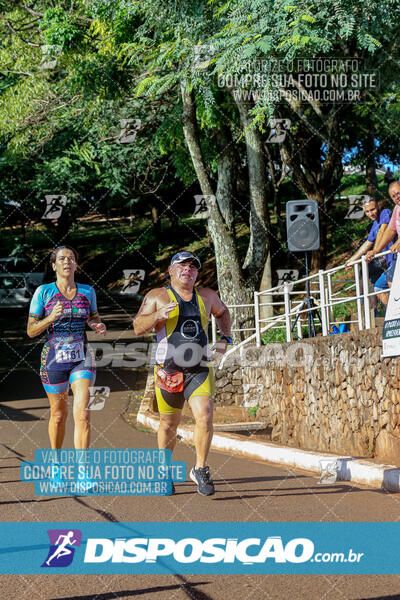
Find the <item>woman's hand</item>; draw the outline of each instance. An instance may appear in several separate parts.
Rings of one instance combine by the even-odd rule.
[[[54,322],[55,321],[63,314],[64,310],[64,305],[61,301],[57,301],[50,314],[49,317],[50,322]]]
[[[104,335],[106,334],[106,325],[102,322],[93,321],[88,323],[89,327],[97,334]]]

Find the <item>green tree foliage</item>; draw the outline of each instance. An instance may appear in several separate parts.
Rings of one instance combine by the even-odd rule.
[[[269,213],[274,210],[280,219],[279,188],[275,183],[290,168],[297,197],[304,195],[319,199],[322,221],[326,221],[331,199],[340,189],[343,149],[359,146],[359,160],[368,155],[365,140],[373,138],[381,153],[393,159],[398,159],[397,135],[399,106],[397,27],[400,11],[397,0],[326,0],[316,3],[311,0],[210,0],[206,2],[187,0],[113,0],[64,0],[56,6],[46,0],[6,1],[0,26],[0,191],[5,199],[26,201],[27,211],[39,215],[44,193],[66,193],[71,200],[70,208],[77,214],[87,211],[88,198],[94,197],[94,206],[122,206],[139,201],[167,211],[174,208],[168,194],[177,184],[186,187],[198,182],[201,164],[195,164],[182,129],[183,98],[193,103],[195,125],[204,174],[217,197],[225,229],[232,238],[232,260],[238,260],[243,283],[250,291],[260,284],[268,243],[281,236],[277,225],[269,226]],[[361,104],[307,100],[277,99],[263,92],[279,92],[279,82],[269,77],[244,103],[235,93],[253,92],[254,76],[260,64],[280,63],[284,70],[292,60],[322,58],[359,58],[380,74],[380,88],[376,91],[364,91]],[[279,148],[266,145],[271,117],[289,118],[292,124],[285,141]],[[142,124],[134,144],[120,144],[121,119],[139,119]],[[239,250],[235,240],[235,225],[245,222],[250,228],[249,247]],[[264,177],[252,183],[251,146],[258,143],[258,164]],[[265,209],[261,220],[254,194],[265,182]],[[55,59],[54,68],[43,68],[44,49],[50,46],[49,57]],[[227,144],[231,151],[224,166],[221,161]],[[222,184],[221,173],[232,179],[227,187]],[[268,184],[268,169],[275,185]],[[263,249],[256,257],[255,248]],[[221,204],[229,196],[226,207]]]

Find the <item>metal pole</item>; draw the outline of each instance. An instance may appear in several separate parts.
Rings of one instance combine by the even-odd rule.
[[[362,308],[362,304],[361,299],[359,296],[361,296],[360,275],[359,265],[358,263],[354,265],[355,280],[356,292],[356,296],[359,297],[356,302],[357,304],[357,311],[358,325],[360,332],[363,328]]]
[[[260,347],[261,346],[260,325],[260,315],[259,298],[259,294],[258,292],[254,292],[254,305],[255,321],[256,343],[256,347]]]
[[[320,307],[322,326],[322,336],[328,336],[327,320],[326,309],[325,296],[324,279],[323,270],[319,270],[318,274],[319,284],[320,303]]]
[[[299,339],[302,339],[302,328],[301,319],[301,315],[299,315],[299,317],[297,321],[297,334]]]
[[[363,289],[364,307],[364,311],[365,329],[371,329],[370,308],[369,289],[368,266],[365,255],[361,257],[362,273]]]
[[[286,334],[286,341],[288,342],[292,341],[291,323],[290,312],[290,304],[289,285],[286,281],[284,284],[284,294],[285,312]]]

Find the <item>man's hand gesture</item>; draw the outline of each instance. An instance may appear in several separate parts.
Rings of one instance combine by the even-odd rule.
[[[174,309],[178,304],[177,302],[171,301],[171,302],[161,308],[157,311],[158,320],[161,321],[167,320],[169,317],[169,313],[173,311]]]

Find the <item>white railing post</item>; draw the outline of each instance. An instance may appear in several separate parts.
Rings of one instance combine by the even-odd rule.
[[[212,345],[215,345],[216,341],[217,333],[217,329],[216,320],[214,316],[215,315],[211,315],[211,321],[212,339]]]
[[[291,309],[290,304],[289,284],[286,281],[284,284],[284,297],[285,313],[286,335],[286,341],[288,342],[292,341],[291,323],[290,312]]]
[[[256,347],[260,347],[261,346],[260,325],[260,315],[259,298],[259,294],[258,292],[254,292],[254,305],[255,323],[256,343]]]
[[[364,315],[365,329],[371,329],[370,309],[369,290],[368,265],[364,254],[361,259],[362,271],[363,290],[364,308]]]
[[[332,300],[332,286],[331,273],[328,273],[327,276],[328,287],[327,304],[329,304],[329,307],[330,321],[334,321],[334,317],[333,306],[331,306]]]
[[[362,305],[361,298],[360,274],[359,269],[359,265],[358,263],[354,265],[355,282],[356,290],[357,301],[356,299],[357,307],[357,311],[358,325],[360,332],[363,328]]]
[[[325,294],[326,310],[325,315],[326,313],[327,330],[329,334],[330,328],[331,318],[331,314],[330,309],[332,308],[328,306],[328,286],[326,282],[325,281],[324,290]]]
[[[322,325],[322,335],[327,336],[328,334],[326,314],[325,292],[324,283],[324,279],[323,270],[319,270],[318,274],[319,284],[320,306],[320,310]]]

